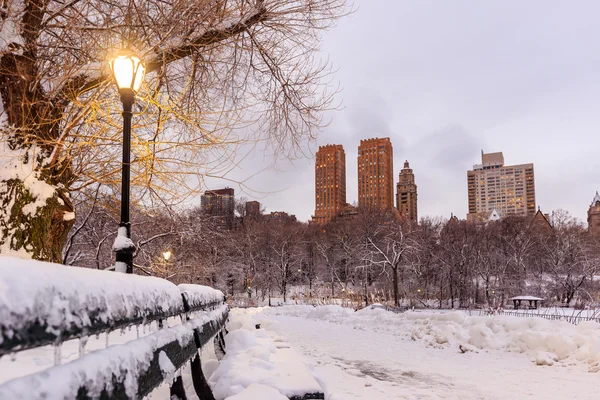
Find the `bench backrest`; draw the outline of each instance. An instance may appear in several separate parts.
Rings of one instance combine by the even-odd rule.
[[[170,317],[181,316],[184,323],[171,328],[164,329],[130,342],[90,353],[74,361],[0,385],[0,399],[24,396],[22,390],[42,390],[34,397],[61,398],[65,396],[81,398],[117,397],[142,398],[168,377],[170,368],[176,370],[197,354],[197,350],[223,329],[228,313],[223,293],[208,287],[197,285],[176,285],[163,279],[80,268],[0,256],[0,356],[10,353],[52,344],[57,345],[66,340],[99,334],[155,321],[162,322]],[[56,385],[56,379],[64,380],[65,375],[71,381]]]

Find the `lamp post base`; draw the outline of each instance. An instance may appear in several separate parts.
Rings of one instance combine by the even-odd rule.
[[[116,255],[115,271],[132,274],[133,272],[133,257],[135,250],[135,246],[130,237],[130,222],[121,222],[119,228],[117,237],[113,246],[113,250],[115,251]]]

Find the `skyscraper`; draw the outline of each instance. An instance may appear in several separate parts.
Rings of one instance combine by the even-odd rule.
[[[233,225],[234,215],[234,188],[223,188],[225,189],[211,190],[207,190],[201,197],[201,209],[204,213],[213,217],[219,226],[224,228],[231,229]]]
[[[415,183],[415,177],[413,171],[410,167],[408,161],[405,161],[404,166],[399,175],[399,180],[397,185],[396,202],[396,206],[401,215],[413,222],[418,222],[417,207],[417,186]]]
[[[345,153],[342,145],[326,145],[320,147],[316,154],[315,175],[315,213],[313,217],[313,221],[322,224],[327,222],[337,215],[346,204],[346,174]]]
[[[389,138],[372,138],[374,139],[361,140],[358,149],[358,203],[359,209],[379,208],[380,209],[392,209],[394,205],[393,176],[393,152],[392,145]]]
[[[505,166],[502,152],[484,154],[482,150],[482,164],[474,165],[473,170],[467,171],[469,212],[467,216],[467,220],[474,221],[487,219],[494,210],[502,217],[510,215],[533,216],[536,211],[534,168],[533,164],[528,164]]]

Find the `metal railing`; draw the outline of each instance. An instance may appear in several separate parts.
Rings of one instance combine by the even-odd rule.
[[[564,321],[576,325],[582,322],[593,322],[600,323],[600,317],[596,316],[589,316],[577,314],[578,315],[555,314],[536,312],[533,310],[523,311],[509,310],[499,311],[479,310],[477,311],[473,310],[469,313],[472,315],[487,316],[493,316],[497,315],[523,317],[529,318],[536,317],[543,318],[549,320]]]

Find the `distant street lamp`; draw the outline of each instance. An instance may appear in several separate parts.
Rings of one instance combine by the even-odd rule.
[[[133,273],[133,255],[135,250],[135,246],[131,240],[131,233],[129,215],[130,193],[130,160],[132,107],[135,100],[135,96],[141,85],[144,76],[145,68],[139,57],[138,57],[128,50],[121,50],[110,62],[110,66],[116,82],[123,106],[123,147],[122,170],[121,213],[121,221],[119,225],[119,236],[124,236],[128,239],[120,242],[126,244],[117,246],[115,240],[115,247],[117,266],[125,264],[126,268],[125,273]]]
[[[164,261],[168,261],[170,258],[172,254],[171,251],[166,251],[162,253],[163,257],[166,260]]]

